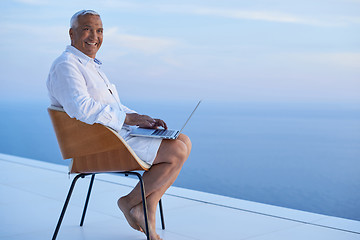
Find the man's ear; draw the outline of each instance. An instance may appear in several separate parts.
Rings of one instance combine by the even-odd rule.
[[[74,35],[73,30],[71,27],[69,30],[69,34],[71,41],[73,38],[73,33]]]

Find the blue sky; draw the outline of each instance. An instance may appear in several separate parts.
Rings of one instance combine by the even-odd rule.
[[[239,1],[232,0],[216,1],[211,0],[181,1],[120,1],[114,0],[88,1],[3,0],[0,20],[3,27],[0,35],[2,40],[1,53],[0,101],[25,100],[47,100],[45,82],[52,61],[59,56],[69,43],[69,20],[76,11],[83,9],[93,9],[101,14],[104,26],[104,41],[97,57],[103,61],[103,67],[110,80],[117,85],[122,99],[197,99],[201,98],[222,101],[287,102],[333,102],[360,103],[360,0],[303,0],[299,1],[269,0]],[[165,92],[156,98],[151,92],[156,89]]]

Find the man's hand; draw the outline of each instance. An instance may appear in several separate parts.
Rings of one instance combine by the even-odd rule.
[[[167,129],[167,125],[166,124],[163,120],[159,119],[154,119],[146,115],[140,115],[136,113],[132,113],[130,114],[126,114],[125,124],[130,125],[135,125],[144,128],[151,128],[155,129],[161,127],[162,127],[165,129]]]

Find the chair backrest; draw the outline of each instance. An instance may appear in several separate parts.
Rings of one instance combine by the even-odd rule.
[[[71,172],[89,172],[110,171],[114,172],[119,171],[144,170],[148,170],[151,166],[140,159],[119,134],[106,126],[99,124],[90,125],[70,117],[61,108],[49,107],[48,110],[55,132],[62,155],[65,160],[71,158],[73,159]],[[77,169],[73,169],[76,165]]]

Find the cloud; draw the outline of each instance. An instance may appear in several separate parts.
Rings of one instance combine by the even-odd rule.
[[[47,26],[42,24],[20,23],[5,23],[3,26],[8,37],[10,39],[16,43],[23,41],[23,39],[31,39],[36,40],[36,42],[62,42],[69,39],[68,32],[69,27],[57,25]]]
[[[184,3],[180,5],[176,4],[161,4],[143,3],[139,4],[125,1],[106,0],[104,4],[108,7],[137,11],[145,11],[173,13],[218,17],[236,19],[285,23],[299,24],[315,26],[331,27],[332,26],[346,26],[352,24],[360,24],[360,18],[357,16],[345,16],[338,13],[336,14],[324,14],[319,11],[315,16],[302,14],[296,14],[288,12],[269,10],[260,10],[255,7],[251,9],[242,8],[239,6],[234,6],[234,8],[224,7],[208,7],[197,5],[192,5]],[[299,8],[291,10],[298,12]]]
[[[15,0],[15,2],[23,3],[31,5],[48,5],[49,1],[45,0]]]
[[[226,8],[216,8],[196,6],[173,6],[169,5],[167,6],[159,6],[159,9],[166,11],[198,15],[219,17],[236,19],[240,19],[273,22],[288,23],[309,25],[318,26],[341,26],[350,24],[354,23],[357,24],[360,22],[360,18],[356,17],[340,16],[321,16],[311,17],[303,15],[299,15],[277,11],[265,11],[244,9],[236,8],[232,9]]]
[[[296,58],[303,60],[305,62],[316,63],[320,63],[339,68],[339,67],[352,68],[355,70],[360,69],[360,53],[352,52],[340,52],[336,53],[313,53],[301,54],[297,54]]]
[[[198,15],[203,15],[223,17],[228,18],[241,19],[256,20],[260,20],[274,22],[299,23],[308,24],[319,24],[314,20],[310,20],[306,18],[278,12],[258,11],[245,10],[235,9],[219,9],[199,7],[192,7],[184,10],[186,12]]]
[[[104,35],[104,39],[112,45],[116,45],[121,48],[125,48],[133,50],[140,52],[144,54],[158,54],[169,50],[178,45],[179,45],[179,41],[169,38],[153,37],[120,33],[117,27],[111,27],[105,31]]]

